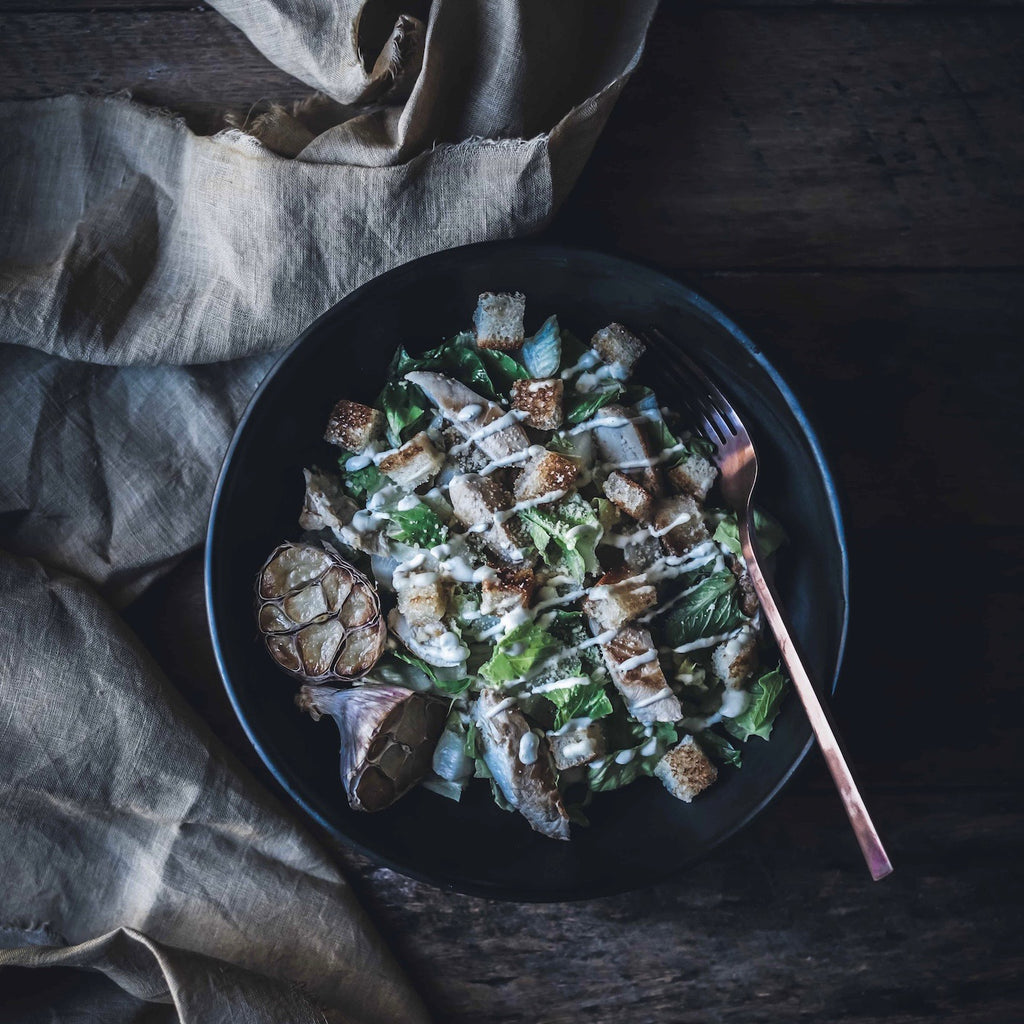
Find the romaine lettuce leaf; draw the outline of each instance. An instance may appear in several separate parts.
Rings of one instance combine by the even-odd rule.
[[[419,387],[403,379],[391,379],[385,386],[378,397],[376,403],[384,412],[387,423],[387,436],[392,446],[397,447],[425,426],[433,416],[433,407]]]
[[[734,737],[744,742],[752,736],[758,736],[766,740],[770,737],[773,724],[789,686],[789,682],[779,666],[759,678],[750,689],[751,700],[744,712],[735,719],[723,719],[724,728]]]
[[[697,743],[704,751],[708,755],[721,763],[737,767],[741,767],[742,753],[740,749],[732,744],[729,739],[709,730],[705,730],[693,736]]]
[[[785,532],[777,521],[765,513],[754,509],[754,530],[763,555],[767,557],[774,553],[787,539]],[[736,513],[730,512],[719,523],[713,538],[717,543],[725,545],[732,553],[738,556],[742,555],[737,518]]]
[[[655,767],[668,748],[678,741],[678,733],[673,723],[654,723],[652,737],[641,735],[635,746],[616,751],[588,765],[588,783],[592,791],[599,792],[617,789],[630,784],[640,777],[652,775]],[[618,755],[624,754],[628,750],[632,755],[628,761],[621,763],[617,760]],[[640,752],[652,748],[650,753],[645,755]]]
[[[553,636],[560,640],[565,649],[574,648],[574,655],[580,659],[581,669],[585,669],[588,674],[603,667],[604,663],[599,645],[595,644],[579,649],[580,644],[591,639],[586,617],[582,612],[569,611],[564,609],[558,609],[553,613],[553,617],[547,628]]]
[[[479,675],[494,686],[524,677],[540,662],[557,654],[561,648],[560,642],[543,627],[536,623],[528,622],[515,627],[497,642],[490,659],[479,669]]]
[[[593,416],[599,409],[615,400],[622,395],[623,390],[621,386],[616,383],[611,386],[599,391],[580,393],[572,390],[567,393],[564,400],[564,420],[570,426],[578,425]]]
[[[531,376],[536,379],[553,377],[559,367],[562,347],[561,334],[556,316],[551,315],[542,325],[533,337],[526,340],[521,350],[521,356],[526,368]]]
[[[419,657],[408,652],[396,649],[393,653],[396,658],[424,672],[434,688],[445,694],[456,695],[465,691],[473,682],[472,678],[464,678],[452,680],[447,680],[439,677],[435,668]]]
[[[729,570],[721,570],[704,579],[667,615],[664,628],[667,643],[673,647],[680,647],[700,639],[726,633],[747,620],[739,604],[735,578]]]
[[[533,508],[522,510],[519,515],[539,553],[549,567],[564,571],[581,583],[587,572],[595,572],[599,568],[596,553],[596,546],[603,532],[596,513],[590,505],[578,495],[573,496],[551,508]]]
[[[447,540],[449,533],[448,528],[441,520],[437,513],[427,505],[422,503],[410,509],[396,509],[388,511],[390,521],[386,532],[390,538],[414,547],[428,549],[443,543]]]
[[[583,718],[600,719],[612,713],[613,707],[602,685],[594,682],[586,677],[579,677],[587,680],[578,684],[545,691],[542,695],[557,707],[553,728],[558,729],[574,718]]]
[[[355,499],[362,499],[380,489],[386,482],[384,477],[375,464],[371,463],[362,469],[355,471],[348,471],[345,467],[348,460],[354,457],[356,453],[344,451],[338,458],[338,463],[342,473],[342,480],[344,488],[349,495]]]

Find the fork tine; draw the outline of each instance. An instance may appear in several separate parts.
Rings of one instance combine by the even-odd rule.
[[[681,368],[670,361],[667,366],[670,376],[684,391],[682,399],[693,416],[697,417],[707,437],[717,444],[727,443],[736,432],[728,421],[714,406],[708,399],[703,390],[701,381],[688,371],[686,367]]]
[[[673,345],[663,332],[656,328],[651,332],[667,345],[671,346],[673,354],[702,386],[707,396],[705,404],[710,404],[714,419],[726,431],[725,438],[742,433],[742,422],[731,405],[719,389],[694,360],[685,352]]]

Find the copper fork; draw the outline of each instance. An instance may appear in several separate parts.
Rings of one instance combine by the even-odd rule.
[[[822,704],[795,648],[787,625],[758,563],[758,546],[753,526],[751,498],[757,478],[758,463],[753,443],[739,416],[721,392],[693,360],[675,346],[658,330],[653,332],[681,366],[677,366],[679,381],[687,389],[684,399],[698,418],[703,432],[717,447],[716,460],[721,472],[720,486],[723,498],[737,514],[740,542],[747,569],[768,623],[775,637],[782,658],[804,707],[873,879],[877,881],[891,873],[893,869],[853,777],[828,713]]]

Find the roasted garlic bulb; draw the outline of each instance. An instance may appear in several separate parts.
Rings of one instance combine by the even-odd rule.
[[[285,542],[274,551],[260,571],[256,586],[258,624],[269,653],[284,670],[309,683],[348,682],[360,677],[371,669],[383,652],[387,631],[374,585],[362,573],[341,558],[329,545]]]
[[[335,719],[341,736],[340,775],[350,804],[355,810],[378,811],[392,804],[424,777],[431,767],[433,754],[446,720],[449,705],[444,700],[391,685],[363,685],[343,690],[320,686],[303,686],[295,702],[315,719],[327,714]]]

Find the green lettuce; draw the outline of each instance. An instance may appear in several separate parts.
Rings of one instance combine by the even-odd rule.
[[[538,663],[557,654],[561,648],[560,642],[543,627],[536,623],[528,622],[515,627],[498,641],[490,658],[479,670],[479,675],[492,685],[497,685],[527,676]]]
[[[556,713],[553,728],[558,729],[574,718],[583,718],[600,719],[612,713],[613,707],[602,685],[594,682],[587,677],[581,677],[587,681],[570,686],[545,691],[542,696],[556,706]]]
[[[603,667],[604,661],[599,645],[595,644],[579,649],[580,644],[591,639],[586,616],[581,612],[556,609],[547,628],[551,635],[558,639],[565,649],[574,649],[574,656],[580,660],[581,669],[589,674]]]
[[[769,515],[754,509],[754,529],[762,554],[767,557],[774,553],[787,539],[785,532],[779,523]],[[734,555],[742,556],[737,517],[735,513],[729,512],[719,523],[713,538],[717,543],[725,545]]]
[[[473,678],[463,678],[452,680],[440,678],[433,666],[417,656],[405,651],[395,650],[393,653],[396,658],[422,671],[430,681],[434,688],[443,693],[451,695],[462,694],[473,682]]]
[[[390,538],[414,547],[428,549],[443,543],[447,540],[449,533],[448,528],[433,509],[422,503],[410,509],[397,509],[388,511],[390,521],[387,532]]]
[[[347,461],[354,457],[356,453],[345,451],[338,457],[338,464],[342,472],[344,488],[349,495],[356,499],[362,499],[380,489],[386,482],[385,478],[373,462],[362,469],[355,471],[348,471],[345,467]]]
[[[681,600],[666,618],[664,629],[667,642],[671,647],[680,647],[700,639],[728,632],[747,620],[740,607],[735,578],[729,570],[722,570],[711,575],[697,584],[689,595]]]
[[[653,775],[655,767],[666,751],[678,741],[678,733],[673,723],[655,723],[652,728],[654,736],[648,737],[641,732],[634,746],[615,751],[603,758],[591,763],[588,767],[588,782],[591,790],[595,792],[614,790],[630,784],[640,777]],[[615,756],[629,749],[634,756],[624,764],[618,762]],[[656,741],[653,752],[645,756],[639,752],[645,748],[652,738]]]
[[[623,388],[616,383],[611,386],[599,391],[581,393],[574,390],[568,393],[564,400],[564,420],[570,426],[575,426],[589,419],[602,407],[614,401],[623,394]]]
[[[742,758],[742,753],[740,749],[732,744],[729,739],[709,730],[704,730],[694,736],[697,743],[707,755],[720,762],[737,768],[741,766]]]
[[[723,719],[724,728],[734,737],[744,742],[752,736],[757,736],[768,741],[771,734],[773,724],[789,686],[789,682],[779,666],[763,675],[756,681],[750,691],[751,700],[745,711],[739,716],[733,719]]]
[[[597,572],[596,546],[603,532],[597,515],[591,506],[577,494],[553,507],[523,509],[519,515],[539,553],[549,567],[565,572],[578,582],[582,582],[587,572]]]

